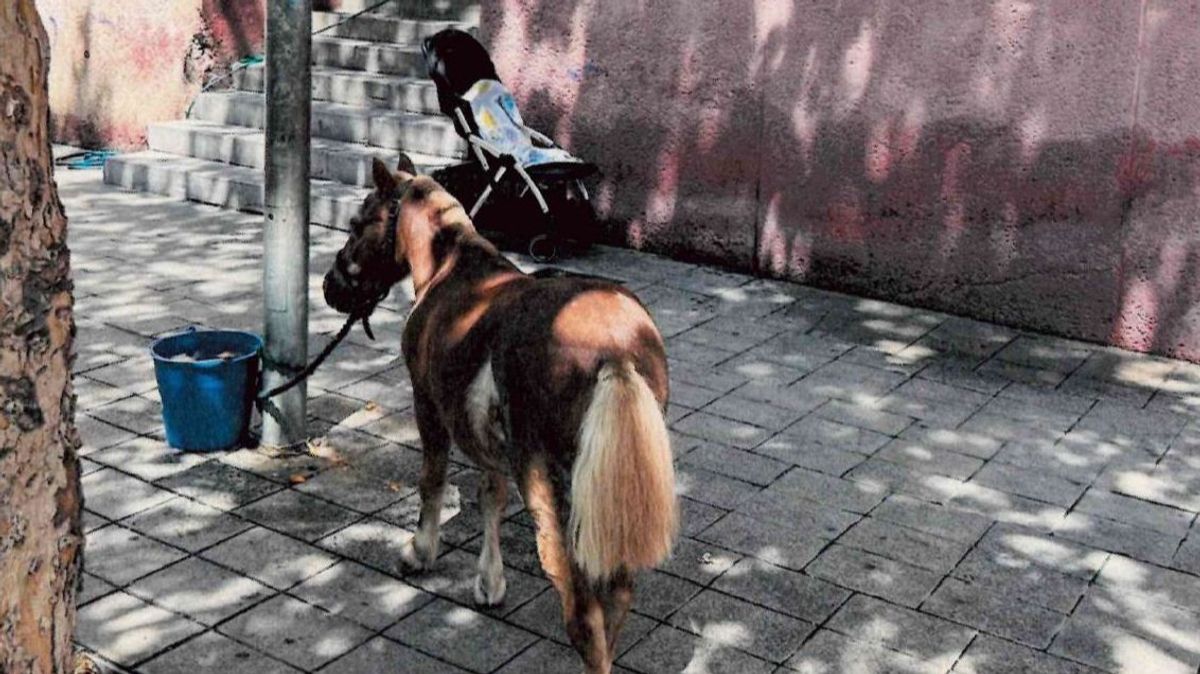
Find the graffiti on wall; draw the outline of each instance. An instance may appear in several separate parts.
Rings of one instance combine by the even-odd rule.
[[[1200,128],[1199,27],[1183,7],[1151,0],[1083,8],[1073,4],[996,0],[986,3],[797,3],[756,0],[629,2],[509,0],[484,5],[485,38],[529,120],[600,166],[604,176],[594,192],[614,242],[1043,331],[1200,360],[1200,179],[1200,157],[1193,151]]]
[[[265,17],[263,0],[192,0],[164,3],[154,0],[37,0],[50,39],[51,55],[50,98],[56,140],[92,147],[141,148],[145,143],[145,129],[149,123],[180,118],[191,98],[215,70],[236,59],[261,49]]]

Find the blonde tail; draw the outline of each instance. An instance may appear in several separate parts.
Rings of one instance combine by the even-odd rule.
[[[629,361],[603,364],[580,430],[578,451],[573,468],[569,527],[575,560],[589,581],[605,580],[622,568],[635,571],[656,566],[670,554],[678,524],[673,458],[663,413],[649,386]]]

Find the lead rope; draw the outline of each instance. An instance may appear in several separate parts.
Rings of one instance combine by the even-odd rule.
[[[377,306],[390,292],[390,287],[368,303],[365,308],[351,313],[333,340],[327,344],[318,356],[314,359],[299,373],[286,382],[266,392],[256,396],[255,403],[260,413],[266,401],[292,388],[309,377],[327,358],[347,336],[355,323],[361,321],[364,332],[373,342],[375,338],[369,322],[369,317]]]

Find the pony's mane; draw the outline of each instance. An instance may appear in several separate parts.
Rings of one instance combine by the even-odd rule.
[[[424,176],[415,180],[409,188],[409,197],[428,202],[428,207],[435,210],[433,216],[435,233],[433,244],[434,259],[442,259],[443,255],[454,245],[469,245],[482,248],[491,253],[498,254],[498,249],[478,232],[462,203],[434,179]]]
[[[432,272],[428,283],[423,285],[419,293],[440,281],[458,265],[464,254],[470,255],[473,250],[477,256],[498,261],[505,267],[512,267],[510,263],[502,256],[496,246],[478,232],[462,204],[440,184],[428,177],[418,177],[409,188],[408,198],[423,201],[422,207],[432,210],[429,217],[433,224],[433,232],[429,244],[429,253]]]

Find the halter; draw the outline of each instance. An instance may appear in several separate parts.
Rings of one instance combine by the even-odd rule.
[[[389,213],[385,228],[385,245],[389,255],[394,258],[396,248],[398,224],[402,197],[393,197],[390,204]],[[392,285],[389,285],[365,304],[363,308],[353,313],[352,315],[361,315],[361,319],[363,330],[371,340],[375,340],[369,321],[369,317],[379,303],[383,301],[391,291]]]
[[[393,197],[386,225],[385,234],[385,242],[389,251],[394,256],[396,245],[398,225],[398,219],[401,208],[402,197]]]

